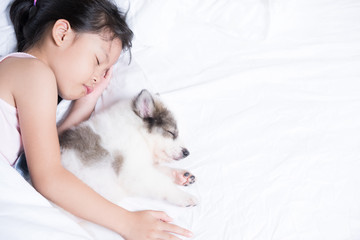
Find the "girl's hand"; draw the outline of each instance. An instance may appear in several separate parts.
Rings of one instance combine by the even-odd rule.
[[[126,233],[123,233],[123,237],[127,240],[150,240],[154,239],[161,240],[179,240],[181,239],[170,233],[178,234],[186,237],[191,237],[192,233],[189,231],[176,225],[170,223],[172,220],[166,213],[157,211],[138,211],[136,212],[131,212],[127,220]]]

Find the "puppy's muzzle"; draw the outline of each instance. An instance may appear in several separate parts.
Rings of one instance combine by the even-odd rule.
[[[183,158],[184,158],[190,155],[190,152],[185,148],[182,149]]]

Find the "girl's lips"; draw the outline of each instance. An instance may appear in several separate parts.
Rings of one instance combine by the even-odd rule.
[[[86,94],[89,94],[94,90],[93,87],[90,87],[86,85],[83,86],[86,88]]]

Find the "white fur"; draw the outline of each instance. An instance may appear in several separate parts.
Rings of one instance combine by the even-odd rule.
[[[79,158],[74,149],[62,149],[62,162],[65,168],[72,172],[96,191],[113,202],[117,201],[126,195],[143,196],[166,200],[179,206],[193,206],[198,203],[195,197],[179,189],[174,182],[173,170],[158,166],[159,162],[177,160],[181,158],[183,147],[178,138],[175,140],[156,131],[149,132],[145,123],[139,116],[135,114],[132,108],[131,101],[123,101],[116,104],[109,109],[95,115],[89,120],[79,126],[89,126],[97,134],[101,137],[101,145],[111,154],[104,159],[100,159],[91,164],[84,164]],[[123,156],[123,161],[119,173],[116,174],[112,165],[113,157],[119,153]],[[145,110],[144,114],[148,114],[149,108],[149,102],[139,100],[136,106]],[[155,105],[159,100],[153,100]]]

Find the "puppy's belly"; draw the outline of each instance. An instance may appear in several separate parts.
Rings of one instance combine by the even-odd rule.
[[[100,160],[92,163],[91,165],[85,164],[80,160],[76,152],[76,151],[70,149],[63,152],[62,155],[62,163],[64,167],[93,189],[104,197],[113,202],[117,202],[118,201],[125,196],[125,192],[121,188],[118,182],[118,178],[111,163],[110,156]]]

